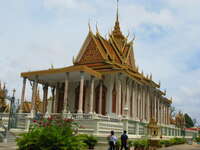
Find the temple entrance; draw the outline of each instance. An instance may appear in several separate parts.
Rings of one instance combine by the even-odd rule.
[[[102,115],[106,115],[106,99],[107,89],[103,84],[102,95],[102,111],[101,109]],[[99,102],[99,98],[100,88],[100,84],[96,87],[95,91],[96,95],[95,93],[95,109],[94,109],[96,113],[100,114],[99,109],[98,111]]]

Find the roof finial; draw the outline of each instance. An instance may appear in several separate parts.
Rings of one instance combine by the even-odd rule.
[[[117,0],[117,8],[116,21],[119,22],[119,0]]]
[[[88,22],[89,32],[91,32],[91,30],[90,19]]]
[[[98,23],[96,23],[96,33],[99,34],[98,25]]]
[[[124,39],[125,38],[121,32],[120,28],[119,19],[119,5],[118,7],[119,0],[117,0],[117,8],[116,19],[114,28],[113,33],[112,33],[114,37],[116,37],[120,39]]]

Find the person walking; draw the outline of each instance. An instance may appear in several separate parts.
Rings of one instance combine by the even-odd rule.
[[[117,142],[117,138],[114,134],[114,131],[111,131],[111,135],[109,137],[109,150],[115,150],[116,142]]]
[[[124,130],[123,134],[121,136],[121,150],[123,150],[123,148],[126,150],[128,150],[128,137],[126,133],[128,133]]]

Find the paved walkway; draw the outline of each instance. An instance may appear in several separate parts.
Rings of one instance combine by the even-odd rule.
[[[200,145],[195,144],[191,145],[183,144],[185,145],[180,145],[168,147],[159,149],[160,150],[200,150]],[[15,143],[3,144],[5,143],[0,143],[0,150],[16,150],[17,148]],[[96,149],[94,150],[107,150],[108,148],[107,146],[103,146],[101,147],[96,147]]]
[[[10,143],[4,144],[6,143],[0,143],[0,150],[16,150],[17,148],[16,143]]]
[[[185,144],[183,145],[178,145],[164,148],[158,149],[161,150],[200,150],[200,145],[196,144],[191,145]]]

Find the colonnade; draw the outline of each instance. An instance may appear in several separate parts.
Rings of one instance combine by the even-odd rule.
[[[58,109],[59,91],[59,84],[58,82],[55,86],[51,86],[52,97],[52,101],[51,112],[47,112],[50,113],[54,113],[58,112],[57,107]],[[84,73],[85,72],[80,72],[80,84],[79,95],[78,108],[77,113],[83,113],[83,97],[84,91],[83,93],[85,80]],[[69,102],[68,101],[69,83],[69,73],[66,73],[65,76],[65,82],[64,80],[65,85],[64,90],[64,99],[63,108],[62,112],[65,113],[69,112],[68,108],[67,107]],[[90,93],[89,108],[89,112],[91,115],[94,111],[94,106],[93,108],[94,100],[94,80],[95,80],[94,76],[91,76],[90,79]],[[36,110],[35,105],[37,90],[38,84],[38,80],[37,75],[34,81],[33,79],[32,86],[32,105],[31,112],[34,113],[35,113]],[[48,95],[48,90],[50,86],[47,85],[49,84],[44,84],[43,87],[43,111],[44,115],[47,111],[47,107],[48,103],[47,101]],[[21,103],[22,105],[24,103],[25,99],[25,93],[27,78],[23,78],[23,82],[21,98]],[[100,81],[99,102],[103,101],[102,100],[102,81]],[[102,108],[102,104],[101,102],[98,106],[98,110],[101,114]],[[20,112],[23,112],[23,107],[21,104],[20,110]]]
[[[130,119],[138,120],[143,121],[150,121],[151,118],[154,118],[158,123],[163,124],[170,124],[170,104],[162,94],[160,90],[146,85],[143,85],[136,81],[127,79],[124,80],[123,78],[118,78],[118,88],[119,86],[118,93],[118,104],[120,104],[122,99],[123,101],[122,105],[118,107],[119,109],[118,113],[116,113],[120,116],[124,116],[127,115]],[[126,84],[126,89],[122,89],[122,83],[125,82]],[[122,94],[125,93],[126,101],[124,102]],[[126,115],[126,110],[128,112]],[[120,108],[121,106],[123,108],[121,109]],[[121,113],[120,109],[121,110],[123,110]],[[128,106],[128,110],[127,109]]]
[[[119,117],[124,116],[128,117],[130,119],[144,121],[148,122],[153,117],[158,123],[163,124],[170,124],[170,104],[165,100],[166,98],[162,96],[161,92],[157,89],[146,85],[144,85],[135,80],[129,78],[125,78],[119,75],[115,82],[116,82],[117,86],[113,86],[116,90],[116,101],[115,105],[116,109],[115,115]],[[80,84],[78,104],[78,108],[77,113],[83,113],[83,102],[84,94],[83,90],[84,90],[85,79],[84,72],[80,72]],[[65,73],[64,88],[64,99],[63,108],[62,112],[65,113],[69,112],[68,107],[68,103],[69,81],[69,73]],[[95,89],[94,85],[95,77],[91,76],[90,79],[90,83],[89,106],[89,112],[91,115],[94,111],[94,93],[95,95],[94,89]],[[51,87],[52,95],[52,112],[47,113],[53,113],[57,112],[58,94],[59,84],[56,84],[56,86]],[[36,109],[35,108],[36,95],[37,91],[38,81],[37,75],[34,81],[33,79],[32,90],[32,108],[31,113],[35,113]],[[47,111],[47,101],[49,85],[44,83],[43,88],[43,113],[45,114]],[[101,114],[102,108],[102,98],[103,84],[103,80],[100,80],[99,96],[98,113]],[[23,82],[21,99],[21,103],[23,103],[25,98],[25,94],[26,82],[27,78],[23,78]],[[122,87],[125,82],[125,88]],[[19,111],[22,112],[22,106]],[[111,104],[112,106],[112,101]]]

